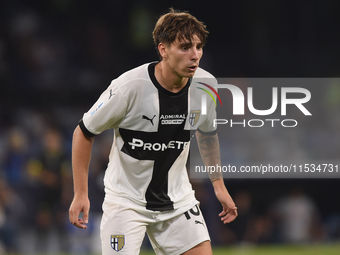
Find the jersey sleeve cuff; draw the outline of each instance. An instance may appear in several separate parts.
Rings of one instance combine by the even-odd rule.
[[[82,131],[86,136],[91,137],[95,137],[96,135],[90,132],[85,126],[83,122],[83,120],[82,118],[79,122],[79,126]]]
[[[197,131],[202,134],[207,135],[215,135],[217,133],[217,129],[213,131],[207,132],[205,132],[203,131],[198,128]]]

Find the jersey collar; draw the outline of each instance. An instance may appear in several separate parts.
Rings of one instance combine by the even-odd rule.
[[[157,80],[155,76],[155,66],[160,62],[153,62],[149,64],[148,69],[149,76],[152,82],[157,89],[162,93],[169,96],[178,96],[183,94],[187,92],[192,80],[192,78],[189,78],[187,83],[180,91],[175,93],[168,90],[161,86]]]

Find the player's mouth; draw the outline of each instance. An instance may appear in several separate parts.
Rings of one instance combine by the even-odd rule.
[[[193,66],[189,66],[188,68],[191,72],[195,72],[198,66],[194,65]]]

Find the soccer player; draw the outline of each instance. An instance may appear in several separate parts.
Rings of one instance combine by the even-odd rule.
[[[190,183],[186,169],[190,139],[195,131],[203,161],[207,165],[221,165],[218,138],[213,122],[216,115],[215,103],[208,96],[206,114],[200,111],[203,90],[195,88],[209,80],[212,86],[217,81],[211,74],[198,67],[203,53],[203,48],[208,33],[204,24],[188,13],[175,11],[171,8],[170,12],[160,17],[153,31],[153,36],[161,61],[148,63],[126,72],[113,81],[88,112],[84,114],[73,134],[72,160],[74,184],[74,198],[69,211],[70,222],[80,228],[87,228],[90,204],[88,197],[88,171],[94,137],[107,129],[114,129],[114,139],[104,180],[105,190],[101,228],[102,251],[104,255],[111,254],[138,254],[146,231],[156,254],[184,254],[207,255],[212,254],[210,239],[207,228]],[[219,215],[223,223],[229,223],[237,217],[237,209],[225,186],[221,173],[213,173],[210,177],[217,199],[221,202],[223,210]],[[83,218],[78,217],[82,211]]]

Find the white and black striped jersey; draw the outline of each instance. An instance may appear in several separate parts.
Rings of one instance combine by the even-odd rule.
[[[207,101],[207,114],[201,114],[201,98],[206,92],[201,89],[201,82],[214,86],[217,81],[212,75],[199,67],[196,71],[194,77],[190,79],[184,88],[177,93],[172,93],[161,86],[157,81],[154,74],[156,62],[142,65],[123,74],[112,82],[89,111],[85,113],[79,124],[83,132],[89,136],[95,136],[108,129],[114,129],[114,139],[109,158],[109,162],[104,179],[106,198],[110,200],[110,196],[115,197],[125,197],[137,204],[153,211],[165,211],[190,206],[196,201],[188,176],[186,168],[190,140],[194,130],[213,133],[217,130],[213,125],[213,121],[216,117],[215,103],[211,97],[205,97]]]

